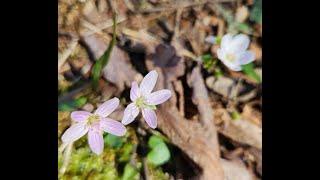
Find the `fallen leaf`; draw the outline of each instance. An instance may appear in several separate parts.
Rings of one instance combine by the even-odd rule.
[[[254,175],[246,168],[244,164],[239,161],[229,161],[222,159],[221,158],[221,163],[224,171],[225,173],[225,180],[255,180]]]
[[[125,87],[126,86],[130,87],[132,81],[138,81],[142,79],[142,75],[137,72],[132,66],[132,64],[130,63],[128,55],[122,50],[116,46],[112,50],[109,61],[107,65],[103,70],[103,77],[107,79],[110,82],[116,85],[119,90],[123,91]],[[83,40],[87,45],[96,59],[100,57],[104,52],[107,48],[107,46],[104,42],[102,38],[101,37],[100,39],[98,35],[92,35],[88,36],[82,37]]]
[[[214,117],[215,124],[220,127],[218,127],[218,131],[225,136],[237,142],[250,145],[259,149],[262,149],[262,128],[248,120],[244,119],[244,117],[241,117],[241,119],[233,120],[230,115],[228,111],[224,108],[217,108],[219,109],[215,109]]]

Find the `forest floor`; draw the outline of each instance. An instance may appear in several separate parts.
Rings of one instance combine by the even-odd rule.
[[[117,0],[59,0],[58,15],[58,48],[59,112],[58,145],[62,146],[61,135],[71,125],[70,112],[81,109],[91,112],[102,103],[113,97],[120,98],[120,105],[110,117],[121,121],[124,109],[130,102],[130,89],[132,80],[140,82],[150,70],[156,70],[160,76],[155,89],[169,89],[174,92],[170,100],[157,107],[158,126],[156,129],[150,129],[139,114],[137,120],[127,126],[127,133],[123,138],[104,133],[105,147],[103,153],[98,156],[92,153],[88,145],[86,136],[75,142],[59,149],[59,179],[209,179],[250,180],[262,178],[262,90],[261,86],[262,72],[262,43],[261,0]],[[219,39],[227,33],[237,34],[242,33],[250,36],[250,49],[255,55],[255,61],[250,65],[254,72],[232,71],[217,59],[218,42],[209,42],[208,37]],[[110,46],[114,34],[116,40],[107,63],[101,72],[97,87],[92,86],[92,67]],[[116,14],[116,32],[113,31],[113,14]],[[161,146],[152,146],[153,141],[161,142]]]

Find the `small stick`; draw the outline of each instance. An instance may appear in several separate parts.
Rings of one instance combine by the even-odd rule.
[[[181,82],[182,81],[175,81],[173,84],[175,88],[178,92],[179,96],[179,111],[182,117],[185,117],[184,108],[184,101],[185,103],[184,97],[183,86]]]
[[[103,33],[102,31],[111,27],[112,27],[113,23],[113,21],[112,20],[108,20],[102,23],[96,24],[98,25],[93,25],[93,24],[83,19],[81,20],[82,22],[84,27],[90,29],[82,33],[83,36],[89,36],[96,33],[100,34],[104,34]],[[117,24],[125,21],[127,18],[123,16],[119,16],[118,18],[117,16],[116,22]]]

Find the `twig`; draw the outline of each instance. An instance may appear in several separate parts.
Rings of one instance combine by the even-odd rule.
[[[173,38],[175,38],[179,37],[179,33],[180,35],[179,30],[180,25],[182,10],[183,12],[183,8],[178,8],[180,9],[177,9],[175,21],[174,35]]]
[[[229,2],[233,2],[236,0],[205,0],[203,1],[196,2],[192,1],[181,1],[177,3],[170,4],[166,6],[154,8],[144,9],[138,10],[139,13],[153,13],[157,12],[166,11],[175,10],[181,8],[187,8],[192,6],[196,6],[203,5],[207,3],[222,3]]]
[[[82,33],[82,36],[89,36],[96,33],[101,34],[103,34],[103,30],[107,29],[113,26],[113,22],[112,20],[108,20],[102,23],[101,23],[94,25],[91,23],[83,19],[81,20],[82,22],[84,27],[88,28],[88,30]],[[125,21],[127,18],[123,16],[118,16],[116,22],[117,24]]]
[[[184,110],[185,112],[184,108],[184,104],[185,100],[184,99],[184,95],[183,86],[181,81],[174,81],[173,86],[174,84],[175,89],[178,91],[179,97],[179,111],[182,117],[186,116],[185,115]]]
[[[147,159],[145,158],[143,158],[143,169],[144,167],[145,180],[150,180],[149,176],[150,178],[150,174],[147,163]]]

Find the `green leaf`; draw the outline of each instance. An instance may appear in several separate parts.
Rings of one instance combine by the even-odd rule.
[[[72,111],[83,106],[87,102],[87,98],[85,97],[80,97],[74,100],[59,104],[58,106],[58,110],[61,111]]]
[[[214,68],[217,63],[217,59],[214,59],[210,54],[206,54],[202,56],[201,57],[201,58],[203,62],[203,66],[208,72],[212,72]]]
[[[261,82],[261,78],[260,77],[254,70],[254,64],[252,63],[248,63],[250,64],[242,65],[242,71],[247,75],[254,80],[259,83]]]
[[[160,166],[160,165],[164,164],[169,161],[170,157],[170,152],[167,146],[161,138],[153,135],[149,138],[148,145],[151,149],[151,150],[147,155],[147,160],[152,164],[156,166]]]
[[[150,137],[148,141],[148,145],[151,149],[155,148],[158,144],[164,143],[164,141],[158,136],[153,135],[153,136]]]
[[[248,34],[251,34],[252,33],[252,29],[251,28],[248,24],[244,23],[237,23],[237,29],[241,32]]]
[[[125,166],[123,175],[121,179],[122,180],[130,180],[135,179],[135,175],[136,177],[139,173],[139,171],[129,163],[128,162]]]
[[[170,157],[170,152],[168,148],[165,143],[162,142],[156,146],[148,153],[147,158],[148,161],[156,166],[160,166],[160,165],[164,164],[169,161]]]
[[[206,54],[202,56],[202,60],[205,62],[207,62],[213,59],[213,58],[210,54]]]
[[[110,147],[113,148],[120,148],[123,144],[124,143],[122,138],[111,134],[107,134],[104,138],[105,143]]]
[[[262,24],[262,0],[255,0],[254,3],[253,7],[250,13],[250,20],[260,24]]]
[[[114,15],[113,18],[113,34],[112,39],[107,49],[104,53],[96,62],[93,67],[92,72],[92,77],[93,87],[96,89],[98,86],[99,80],[103,69],[107,64],[109,60],[112,50],[116,42],[116,15]]]

